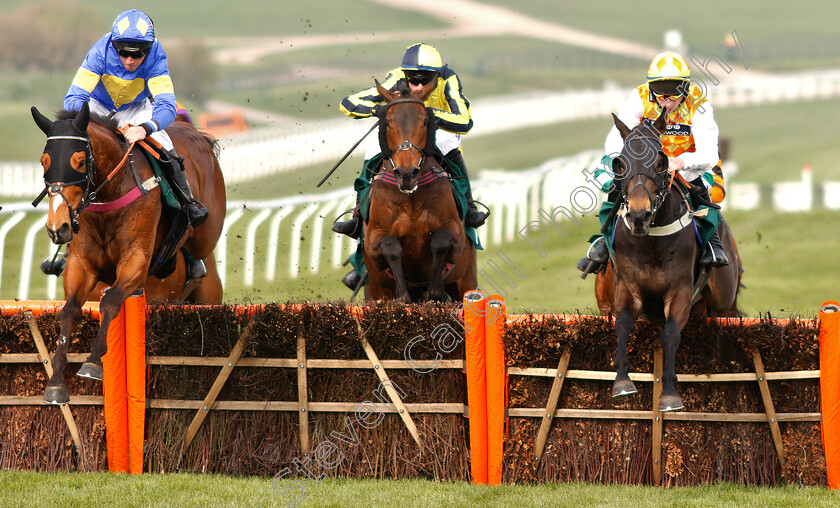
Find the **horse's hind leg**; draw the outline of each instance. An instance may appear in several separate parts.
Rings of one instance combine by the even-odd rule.
[[[433,258],[433,272],[428,294],[429,299],[441,302],[447,301],[449,297],[445,290],[443,282],[443,270],[448,256],[454,244],[454,238],[451,232],[447,229],[441,229],[432,233],[430,244]]]
[[[395,280],[395,297],[406,303],[410,303],[410,296],[408,292],[402,265],[403,257],[403,251],[400,242],[392,236],[388,235],[382,235],[379,244],[379,250],[390,268]]]

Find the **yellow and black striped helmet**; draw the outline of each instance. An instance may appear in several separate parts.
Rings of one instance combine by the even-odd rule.
[[[402,61],[401,69],[404,71],[414,70],[439,72],[443,66],[441,57],[437,49],[429,44],[422,43],[418,43],[407,48]]]

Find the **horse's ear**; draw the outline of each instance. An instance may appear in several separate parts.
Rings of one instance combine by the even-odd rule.
[[[384,99],[387,104],[394,100],[394,94],[388,90],[381,86],[381,84],[375,78],[375,84],[377,91]]]
[[[656,130],[657,134],[662,135],[666,129],[667,119],[666,119],[668,112],[666,108],[662,108],[662,110],[659,116],[653,124],[653,128]]]
[[[422,88],[415,96],[420,100],[425,101],[432,92],[437,86],[437,77],[434,78]]]
[[[35,122],[40,129],[47,135],[49,135],[53,122],[42,114],[35,106],[31,106],[31,113]]]
[[[87,128],[90,118],[90,113],[89,106],[88,102],[84,102],[81,108],[73,121],[73,126],[81,132],[86,132]]]
[[[619,131],[623,140],[627,140],[626,139],[630,132],[630,129],[613,113],[614,122],[616,127]]]

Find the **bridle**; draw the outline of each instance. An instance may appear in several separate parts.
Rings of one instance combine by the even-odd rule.
[[[404,140],[393,149],[389,149],[390,153],[387,160],[391,165],[392,168],[396,168],[393,158],[394,154],[406,151],[412,152],[413,156],[415,149],[419,155],[419,162],[413,167],[418,168],[422,167],[426,157],[424,149],[413,143],[408,140]],[[403,98],[392,101],[385,106],[385,111],[382,115],[380,122],[384,120],[387,109],[396,104],[413,103],[417,103],[423,105],[425,109],[425,104],[422,100],[411,98]]]
[[[89,137],[85,136],[61,135],[47,136],[47,148],[51,141],[72,141],[85,143],[83,150],[75,150],[73,152],[84,151],[86,159],[86,170],[83,178],[71,181],[62,181],[67,172],[66,169],[51,167],[45,174],[45,188],[35,199],[31,205],[36,208],[46,195],[59,195],[68,207],[73,233],[77,234],[80,228],[79,219],[80,214],[96,199],[98,191],[113,178],[117,171],[123,167],[127,160],[134,171],[132,151],[134,143],[130,144],[125,154],[121,160],[99,185],[92,190],[88,190],[94,185],[93,176],[96,171],[95,160],[92,154]],[[79,187],[83,193],[82,199],[78,207],[74,209],[71,203],[64,193],[64,189],[71,186]],[[57,174],[50,175],[54,169]],[[44,153],[49,153],[46,147]]]
[[[84,136],[61,135],[47,136],[47,147],[51,141],[72,141],[85,143],[83,150],[73,151],[85,151],[86,165],[86,170],[83,178],[69,181],[63,181],[67,171],[50,167],[44,176],[45,188],[35,199],[31,204],[36,208],[46,195],[59,195],[67,206],[70,213],[71,223],[74,234],[78,233],[80,228],[78,218],[81,213],[90,203],[102,185],[91,192],[87,191],[93,184],[93,174],[95,170],[95,163],[91,150],[89,138]],[[83,197],[78,207],[75,210],[63,191],[69,186],[75,186],[81,188],[83,192]],[[51,175],[54,169],[56,174]],[[49,152],[46,148],[44,154]]]
[[[642,187],[651,202],[651,211],[652,215],[651,224],[655,221],[657,212],[658,212],[670,188],[669,180],[671,179],[671,175],[666,165],[665,170],[657,173],[652,177],[641,172],[634,174],[627,182],[627,184],[622,186],[621,198],[624,203],[628,203],[628,196],[633,193],[637,187]],[[635,139],[654,142],[660,147],[657,151],[659,155],[666,157],[661,148],[659,137],[647,136],[640,134],[631,134]],[[655,197],[644,183],[644,179],[652,180],[656,189]],[[622,152],[624,156],[626,149],[626,141],[625,148]],[[629,171],[629,164],[626,170]]]

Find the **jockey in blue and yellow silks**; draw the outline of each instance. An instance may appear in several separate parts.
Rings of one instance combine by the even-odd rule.
[[[619,110],[618,118],[630,128],[641,123],[652,125],[664,109],[668,111],[666,130],[660,135],[663,151],[668,157],[670,171],[677,171],[698,190],[700,198],[705,201],[719,203],[725,195],[718,150],[718,127],[714,119],[712,107],[700,88],[690,83],[690,69],[687,62],[679,55],[666,51],[654,57],[648,70],[647,83],[636,87]],[[609,259],[609,252],[603,237],[596,237],[586,255],[578,264],[578,268],[586,274],[600,271]],[[700,263],[705,265],[724,266],[729,263],[718,235],[715,230],[701,256]],[[600,168],[593,174],[604,192],[610,192],[601,209],[611,209],[615,201],[619,198],[620,186],[612,181],[612,175],[609,169]],[[611,168],[612,157],[620,153],[624,142],[617,128],[613,126],[604,142],[606,155],[601,161],[607,168]],[[711,208],[709,214],[714,216],[711,222],[716,226],[720,219],[718,210]]]
[[[470,227],[477,227],[483,224],[488,214],[479,211],[474,204],[461,148],[461,135],[470,131],[473,126],[469,102],[463,93],[461,83],[456,73],[442,62],[439,52],[430,44],[418,43],[407,48],[400,67],[389,72],[381,86],[393,92],[405,84],[412,90],[418,90],[434,79],[436,86],[425,101],[425,106],[433,109],[438,129],[436,133],[436,146],[445,157],[461,169],[466,183],[466,195],[467,207],[465,224]],[[343,98],[340,107],[342,113],[354,119],[365,118],[376,115],[379,106],[385,103],[375,86]],[[356,180],[357,205],[350,220],[333,224],[333,231],[356,238],[361,234],[361,219],[359,215],[359,198],[370,185],[370,181],[362,178]],[[372,158],[380,153],[379,141],[374,139],[366,149],[364,169]],[[354,290],[362,278],[355,269],[344,277],[343,283]]]
[[[133,9],[122,13],[115,20],[111,32],[102,36],[88,52],[73,80],[64,100],[64,108],[69,111],[77,111],[88,101],[92,113],[115,119],[120,127],[129,126],[124,134],[126,141],[132,143],[149,136],[158,141],[168,153],[168,160],[161,156],[161,166],[168,179],[176,189],[175,195],[186,212],[190,225],[195,228],[207,220],[207,208],[194,198],[186,178],[181,158],[175,154],[173,143],[164,129],[172,123],[176,116],[177,104],[172,81],[169,72],[166,54],[156,38],[152,19],[143,12]],[[194,260],[188,268],[191,278],[203,277],[207,272],[202,260]]]

